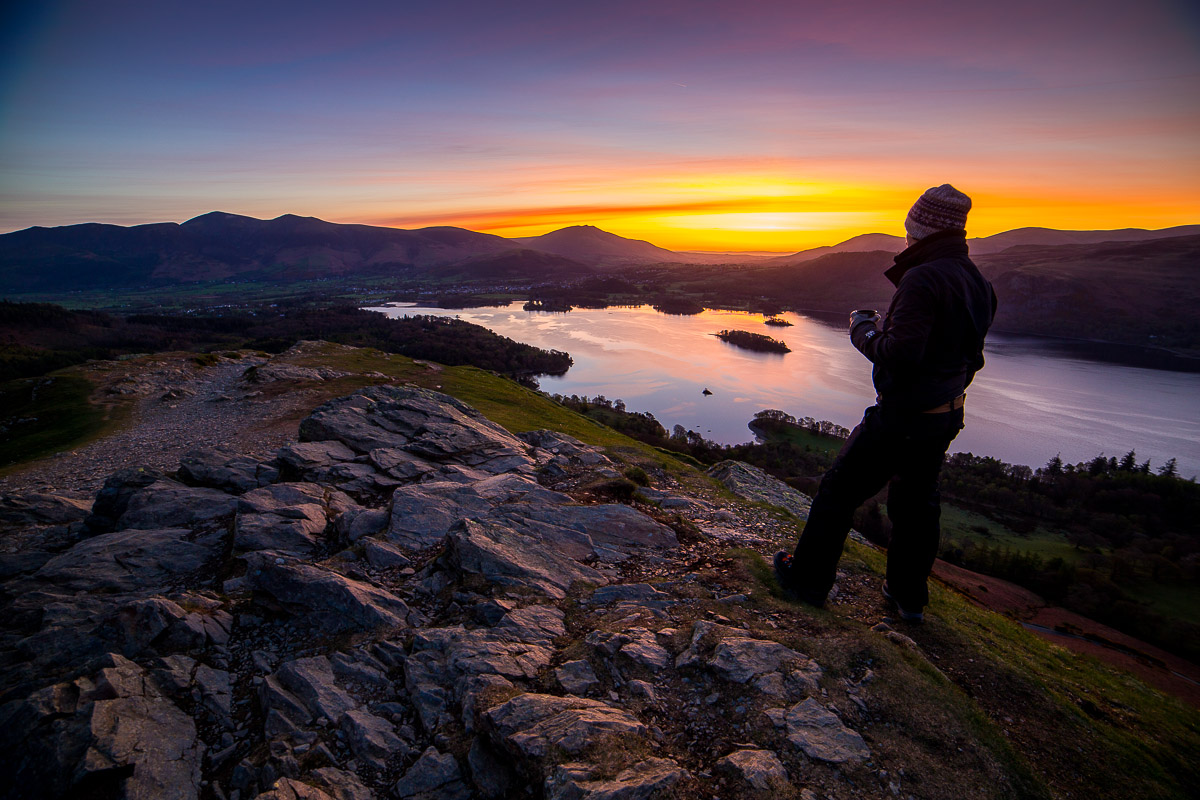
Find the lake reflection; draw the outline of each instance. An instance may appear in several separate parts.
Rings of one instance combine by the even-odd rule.
[[[845,332],[797,314],[783,314],[793,327],[766,327],[763,315],[715,310],[692,316],[665,316],[648,307],[577,310],[565,313],[526,312],[516,303],[504,307],[453,309],[400,306],[373,309],[394,316],[425,314],[459,317],[521,342],[570,352],[576,363],[564,377],[539,379],[544,392],[622,398],[630,410],[651,412],[668,430],[677,423],[721,444],[752,440],[747,424],[760,409],[776,408],[798,417],[809,416],[852,428],[874,399],[869,362],[852,347]],[[1041,466],[1058,452],[1070,463],[1089,459],[1101,452],[1119,457],[1132,448],[1156,467],[1173,455],[1187,478],[1200,472],[1200,374],[1159,371],[1073,359],[1037,346],[1036,341],[991,335],[986,350],[987,365],[969,391],[966,428],[950,449],[994,456],[1008,462]],[[784,355],[750,352],[725,343],[711,335],[726,327],[764,333],[786,342],[793,352]]]

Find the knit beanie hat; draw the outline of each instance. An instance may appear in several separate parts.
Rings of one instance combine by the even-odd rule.
[[[905,221],[905,228],[908,235],[915,239],[921,239],[943,230],[958,230],[965,229],[967,215],[972,205],[970,198],[949,184],[945,184],[927,190],[911,208]]]

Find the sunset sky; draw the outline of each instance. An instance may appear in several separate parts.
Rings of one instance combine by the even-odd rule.
[[[0,39],[0,231],[92,221],[126,224],[187,219],[214,209],[266,218],[286,213],[405,228],[451,224],[506,236],[532,235],[579,223],[676,249],[793,251],[873,231],[900,234],[905,211],[924,188],[949,181],[974,198],[970,235],[986,235],[1021,226],[1092,229],[1200,224],[1200,12],[1194,0],[1009,0],[997,3],[881,0],[732,2],[637,0],[307,2],[95,0],[8,3]]]

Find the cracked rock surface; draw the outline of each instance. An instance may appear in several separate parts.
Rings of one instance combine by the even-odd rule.
[[[760,505],[774,498],[792,515],[805,511],[793,492],[769,477],[726,465],[720,473],[756,487],[745,507],[691,495],[665,471],[629,506],[579,490],[594,473],[612,473],[616,463],[602,451],[550,430],[514,435],[452,397],[416,387],[375,386],[323,404],[300,425],[300,439],[261,459],[216,446],[190,451],[175,471],[125,469],[109,477],[93,504],[31,493],[6,500],[0,525],[20,531],[32,556],[5,560],[0,641],[0,744],[11,767],[0,773],[3,797],[249,798],[505,798],[795,797],[806,782],[831,786],[873,757],[869,740],[854,729],[860,695],[831,709],[834,678],[780,629],[768,612],[737,613],[738,603],[711,568],[731,544],[761,549],[791,523]]]

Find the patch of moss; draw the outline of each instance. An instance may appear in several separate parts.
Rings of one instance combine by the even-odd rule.
[[[9,467],[82,444],[96,437],[120,417],[120,409],[107,410],[88,401],[94,387],[85,377],[57,374],[39,378],[15,380],[0,386],[0,467]]]

